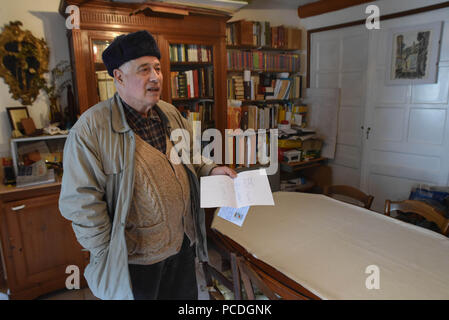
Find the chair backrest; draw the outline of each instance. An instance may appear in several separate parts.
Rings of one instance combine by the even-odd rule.
[[[370,210],[374,197],[365,193],[351,186],[345,185],[333,185],[331,186],[326,186],[324,189],[324,194],[328,196],[339,195],[351,198],[360,202],[363,203],[363,207]]]
[[[401,211],[407,213],[414,213],[437,225],[443,235],[448,235],[449,227],[449,219],[444,217],[441,212],[440,212],[430,205],[418,200],[414,200],[394,201],[386,200],[385,205],[384,211],[385,215],[390,216],[392,211]]]

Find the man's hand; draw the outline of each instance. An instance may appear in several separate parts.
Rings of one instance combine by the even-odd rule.
[[[226,166],[220,166],[218,167],[214,167],[216,168],[212,169],[209,175],[211,176],[214,175],[227,175],[231,177],[231,178],[235,178],[237,177],[237,173],[232,169]]]

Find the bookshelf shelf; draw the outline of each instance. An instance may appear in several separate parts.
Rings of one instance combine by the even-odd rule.
[[[254,73],[283,73],[287,72],[293,74],[295,73],[299,73],[299,70],[297,71],[286,69],[244,69],[228,69],[228,72],[231,73],[242,73],[246,70],[249,70]]]
[[[248,50],[255,51],[253,50],[260,51],[272,51],[282,53],[282,52],[295,53],[300,53],[305,51],[301,49],[286,48],[278,47],[279,48],[265,46],[261,46],[241,45],[227,45],[226,48],[232,50]]]
[[[291,101],[293,99],[266,99],[262,100],[241,100],[242,104],[262,104],[260,103],[267,104],[273,104],[286,103]]]
[[[294,172],[314,167],[320,166],[324,165],[323,164],[327,159],[328,158],[321,157],[319,158],[314,159],[307,161],[295,162],[289,163],[282,161],[281,162],[281,170],[288,172]]]
[[[183,66],[196,67],[194,66],[200,67],[207,66],[211,66],[214,64],[211,62],[170,62],[170,65],[173,67],[179,66]]]
[[[94,62],[95,70],[96,71],[105,71],[107,70],[106,66],[102,63],[96,62],[95,64]]]
[[[184,98],[180,97],[182,98],[172,98],[172,102],[187,102],[192,101],[190,102],[201,101],[213,101],[214,97],[202,97],[188,98]]]

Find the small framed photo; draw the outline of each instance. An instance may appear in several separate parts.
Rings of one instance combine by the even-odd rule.
[[[23,127],[21,121],[22,119],[26,119],[29,118],[29,114],[27,109],[28,108],[24,106],[22,107],[8,107],[6,108],[8,116],[12,131],[18,130],[24,133]]]
[[[439,57],[442,22],[438,22],[428,24],[392,29],[390,30],[389,39],[389,44],[387,47],[387,64],[386,81],[387,85],[425,84],[437,82],[438,64]]]

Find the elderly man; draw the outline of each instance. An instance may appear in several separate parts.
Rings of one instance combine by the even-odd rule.
[[[103,53],[103,60],[109,73],[114,79],[117,92],[113,98],[93,106],[82,115],[70,132],[64,151],[64,172],[59,203],[61,214],[71,221],[79,243],[90,252],[90,262],[85,271],[85,277],[94,295],[103,299],[197,299],[197,287],[195,271],[195,253],[200,261],[207,261],[207,254],[204,212],[199,205],[199,176],[222,174],[235,177],[236,173],[232,169],[210,165],[175,164],[170,161],[170,151],[174,147],[170,137],[171,131],[179,128],[191,134],[191,127],[174,106],[160,100],[163,76],[161,70],[159,49],[152,35],[145,30],[117,37]]]

